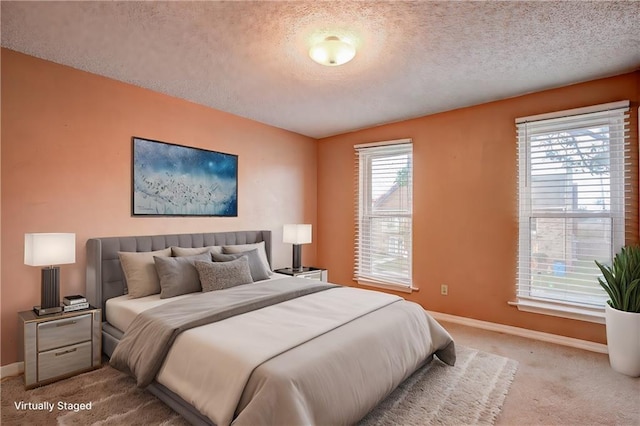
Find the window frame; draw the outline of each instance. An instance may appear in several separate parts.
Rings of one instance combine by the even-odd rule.
[[[545,218],[569,219],[582,218],[600,218],[605,217],[611,219],[611,257],[625,244],[625,206],[626,196],[624,195],[627,172],[625,165],[624,153],[629,144],[629,138],[624,136],[625,124],[629,108],[629,101],[621,101],[612,103],[516,119],[518,162],[518,217],[519,225],[516,288],[516,301],[509,303],[517,306],[519,310],[604,324],[604,305],[598,306],[590,304],[531,295],[531,264],[532,260],[531,245],[531,237],[532,219]],[[595,113],[600,113],[614,110],[620,112],[619,125],[623,132],[622,136],[614,137],[610,136],[608,153],[610,158],[610,208],[608,212],[567,212],[543,213],[532,208],[533,200],[530,182],[532,178],[531,141],[532,135],[526,134],[527,123],[546,121]],[[521,130],[525,130],[524,142],[521,138]],[[568,124],[563,130],[567,131],[572,129]]]
[[[355,145],[356,154],[355,163],[356,180],[355,197],[355,233],[354,272],[354,279],[358,284],[409,293],[418,289],[413,284],[413,260],[412,256],[413,234],[413,146],[411,138]],[[406,247],[407,243],[406,238],[403,238],[404,248],[408,264],[407,274],[394,279],[388,274],[377,274],[372,271],[372,256],[366,256],[367,253],[371,254],[371,250],[363,247],[363,240],[373,241],[371,234],[365,237],[366,230],[374,227],[366,224],[376,219],[395,219],[406,222],[399,226],[398,236],[402,233],[399,231],[409,229],[409,247]],[[409,154],[408,192],[407,196],[410,204],[406,209],[400,209],[396,211],[374,211],[366,206],[372,206],[373,199],[372,182],[372,159],[396,156],[403,153]],[[385,152],[386,150],[395,148],[395,152]]]

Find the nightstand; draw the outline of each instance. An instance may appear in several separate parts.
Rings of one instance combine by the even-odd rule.
[[[39,316],[32,311],[26,311],[18,313],[19,325],[19,359],[24,361],[24,382],[27,389],[46,384],[97,368],[101,365],[101,309],[91,308],[73,312]]]
[[[303,267],[302,270],[294,270],[291,268],[287,268],[277,269],[273,272],[297,277],[310,279],[328,282],[328,270],[320,268],[310,267]]]

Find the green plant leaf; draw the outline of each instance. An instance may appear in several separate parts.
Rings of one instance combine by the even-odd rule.
[[[628,312],[640,312],[640,246],[628,246],[622,248],[620,252],[615,255],[611,266],[602,265],[597,261],[595,261],[603,276],[604,280],[598,277],[598,282],[606,292],[610,298],[609,305],[616,309]]]
[[[596,265],[598,266],[602,273],[605,280],[604,282],[600,279],[598,279],[600,284],[608,294],[611,300],[611,306],[616,309],[620,309],[620,301],[621,297],[620,290],[620,286],[612,269],[612,268],[605,266],[596,261]],[[615,266],[615,259],[614,264]]]
[[[637,278],[630,283],[627,289],[624,297],[626,305],[624,310],[628,312],[633,312],[640,313],[640,278]]]

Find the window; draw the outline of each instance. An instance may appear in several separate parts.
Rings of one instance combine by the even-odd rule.
[[[356,219],[355,278],[359,283],[407,291],[412,290],[412,144],[410,139],[355,146],[357,176]]]
[[[597,322],[602,322],[604,304],[607,297],[597,281],[600,272],[593,260],[610,265],[614,254],[625,244],[625,219],[637,220],[637,213],[631,213],[632,218],[625,215],[625,184],[634,185],[629,164],[624,164],[630,144],[625,138],[629,102],[616,103],[532,117],[517,119],[518,149],[519,246],[517,280],[517,304],[520,309]]]

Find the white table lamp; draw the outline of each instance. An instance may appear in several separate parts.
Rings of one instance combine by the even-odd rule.
[[[312,242],[312,224],[285,224],[283,230],[283,242],[293,244],[293,248],[292,269],[298,271],[302,270],[301,261],[302,256],[301,249],[301,244],[307,244]]]
[[[54,265],[68,264],[75,263],[75,233],[27,233],[25,236],[25,247],[24,264],[32,266],[47,266],[42,268],[41,283],[41,306],[34,306],[34,311],[39,315],[43,315],[61,312],[60,299],[60,268]]]

